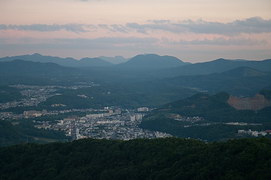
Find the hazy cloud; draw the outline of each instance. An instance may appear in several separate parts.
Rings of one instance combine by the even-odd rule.
[[[132,30],[145,34],[151,31],[164,31],[174,33],[180,33],[191,32],[201,34],[215,34],[230,35],[234,35],[244,33],[266,33],[271,32],[271,20],[265,20],[259,17],[255,17],[242,20],[238,20],[228,23],[212,22],[201,20],[195,21],[189,20],[178,22],[178,23],[167,20],[151,20],[144,24],[134,23],[128,23],[124,25],[111,25],[111,27],[106,27],[110,30],[122,32],[128,32]],[[118,27],[120,28],[111,28],[114,26]]]
[[[56,24],[51,25],[45,24],[40,24],[22,25],[10,25],[0,24],[0,30],[15,30],[32,31],[38,31],[42,32],[57,31],[64,30],[72,32],[77,32],[75,33],[81,32],[85,32],[89,31],[90,28],[94,28],[93,27],[92,25],[72,24],[66,24],[62,25]]]
[[[85,38],[73,38],[51,39],[45,39],[41,40],[33,38],[23,38],[16,40],[19,42],[11,42],[7,39],[3,38],[0,38],[0,48],[5,49],[21,47],[34,48],[34,49],[38,48],[53,49],[65,48],[66,49],[101,49],[110,49],[118,47],[134,47],[151,46],[160,40],[153,38],[141,38],[129,37],[125,38],[119,37],[104,37],[102,38],[95,38],[91,39]]]
[[[263,40],[255,40],[243,38],[237,38],[229,39],[221,38],[218,38],[214,39],[206,39],[202,40],[184,41],[180,41],[174,44],[191,45],[206,45],[223,46],[248,46],[263,45],[267,44],[267,42]]]
[[[258,40],[243,38],[231,38],[227,39],[223,38],[208,39],[187,41],[188,40],[174,41],[163,39],[150,38],[122,37],[104,37],[102,38],[71,38],[49,39],[45,39],[41,40],[33,38],[22,38],[17,40],[17,42],[11,42],[7,39],[4,38],[0,39],[0,47],[3,48],[18,47],[22,46],[32,48],[47,48],[52,49],[56,48],[79,49],[109,49],[121,47],[126,48],[140,48],[144,47],[148,49],[148,48],[153,47],[157,47],[163,48],[164,45],[170,45],[177,46],[175,45],[188,46],[206,46],[204,45],[211,46],[257,46],[261,45],[264,46],[268,43],[264,40]]]
[[[124,45],[127,46],[133,46],[143,44],[152,44],[158,42],[158,40],[154,38],[138,38],[130,37],[126,38],[118,37],[102,37],[104,38],[85,39],[81,38],[73,39],[56,39],[55,41],[62,45],[64,44],[68,45],[68,44],[72,45],[76,45],[78,47],[93,47],[91,46],[100,47],[108,47]]]
[[[148,22],[157,24],[170,23],[170,20],[149,20]]]
[[[154,30],[160,30],[175,33],[190,32],[202,34],[218,34],[231,35],[243,33],[260,33],[271,32],[271,20],[265,20],[259,17],[248,18],[250,19],[241,20],[237,20],[229,23],[211,22],[200,20],[196,21],[188,20],[177,23],[172,22],[164,20],[158,20],[152,21],[148,24],[144,24],[130,23],[126,24],[127,27],[136,30],[137,32],[144,33]]]
[[[214,34],[231,35],[235,35],[243,33],[267,33],[271,32],[271,20],[265,20],[259,17],[255,17],[242,20],[237,20],[229,23],[213,22],[206,21],[202,20],[193,21],[189,20],[178,22],[174,22],[167,20],[151,20],[144,24],[134,23],[134,22],[123,24],[55,24],[51,25],[45,24],[18,25],[10,25],[0,24],[0,30],[6,30],[10,29],[28,31],[38,31],[42,32],[51,31],[57,31],[64,30],[77,33],[83,32],[96,31],[100,29],[105,29],[108,31],[113,32],[128,33],[134,31],[145,34],[150,33],[153,31],[162,31],[174,33],[184,33],[189,32],[201,34]]]
[[[251,33],[260,33],[271,32],[271,20],[265,20],[259,17],[254,17],[248,19],[242,20],[238,20],[228,23],[211,22],[203,21],[203,20],[192,22],[194,21],[189,21],[186,23],[182,23],[176,25],[179,26],[184,27],[188,29],[188,31],[197,33],[218,34],[230,34]]]
[[[104,0],[80,0],[78,1],[87,2],[95,2],[106,1]]]
[[[119,54],[129,56],[144,53],[154,53],[175,55],[182,59],[201,61],[213,59],[220,57],[228,58],[261,59],[265,59],[270,57],[270,48],[266,46],[260,49],[249,46],[255,43],[263,43],[260,41],[256,41],[248,39],[216,39],[210,40],[206,39],[202,40],[186,41],[173,42],[169,40],[161,40],[153,38],[136,38],[132,37],[128,38],[115,37],[115,38],[106,37],[102,38],[88,39],[83,38],[71,39],[41,39],[29,38],[15,39],[11,41],[7,38],[0,38],[0,54],[3,56],[8,56],[11,54],[20,54],[37,52],[54,55],[59,52],[60,54],[64,52],[64,56],[78,57],[91,56],[91,57],[103,55],[111,56],[112,54],[116,55]],[[235,45],[250,45],[243,48],[236,48]],[[210,45],[206,49],[201,47],[205,45]],[[232,47],[228,46],[232,44]]]
[[[105,29],[112,32],[115,32],[128,33],[130,29],[128,29],[125,25],[117,24],[110,24],[112,25],[108,24],[110,25],[104,24],[100,24],[96,26],[96,29],[101,28],[101,29]]]

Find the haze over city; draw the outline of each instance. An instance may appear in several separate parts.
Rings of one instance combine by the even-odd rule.
[[[188,0],[141,0],[135,1],[127,0],[36,0],[0,0],[0,51],[1,57],[37,53],[56,56],[80,58],[84,57],[115,56],[120,55],[129,58],[138,54],[151,53],[163,55],[172,55],[188,62],[196,62],[213,60],[221,57],[231,59],[245,59],[260,60],[270,58],[271,52],[271,2],[267,0]]]

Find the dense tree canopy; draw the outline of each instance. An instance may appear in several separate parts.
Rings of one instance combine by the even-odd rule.
[[[201,141],[176,138],[168,138],[166,139],[152,139],[154,140],[141,139],[126,141],[99,140],[89,139],[81,140],[68,143],[56,143],[43,145],[31,144],[13,146],[0,149],[0,179],[271,179],[271,140],[266,138],[254,139],[231,140],[227,142],[205,143]]]

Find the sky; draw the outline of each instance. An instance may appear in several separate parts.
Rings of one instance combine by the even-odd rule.
[[[0,0],[0,57],[37,53],[55,56],[80,58],[84,57],[115,56],[119,55],[129,58],[139,54],[155,53],[161,55],[172,55],[188,62],[199,62],[213,60],[218,58],[259,60],[271,58],[271,0],[266,0]]]

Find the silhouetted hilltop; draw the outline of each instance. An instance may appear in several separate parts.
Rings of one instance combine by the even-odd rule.
[[[154,54],[148,54],[144,55],[138,55],[132,58],[127,62],[119,65],[119,67],[129,68],[142,69],[159,69],[176,67],[185,65],[186,63],[183,62],[179,59],[175,57],[171,56],[161,56]]]

